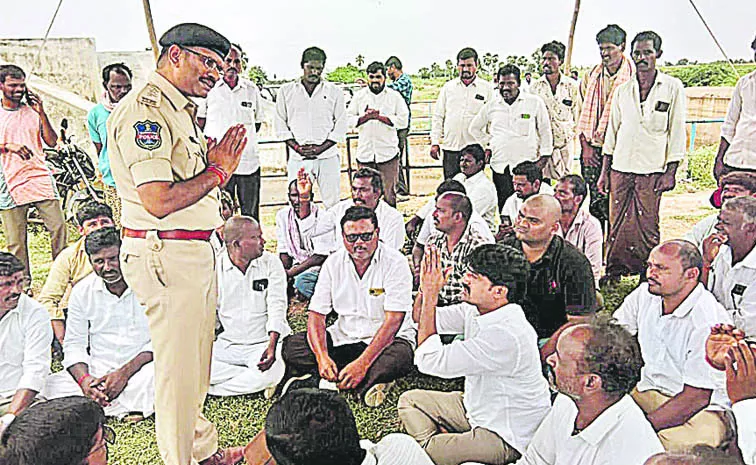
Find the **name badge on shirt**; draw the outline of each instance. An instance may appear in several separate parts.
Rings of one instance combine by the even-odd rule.
[[[741,284],[736,284],[732,289],[732,294],[735,295],[739,296],[743,296],[744,293],[746,289],[746,286]]]
[[[241,106],[246,108],[250,108],[253,107],[253,103],[252,102],[244,101],[242,103],[241,101]]]
[[[668,112],[670,105],[670,103],[661,101],[658,101],[655,106],[655,111],[664,112]]]
[[[479,94],[476,94],[474,98],[477,100],[485,100],[485,97]]]
[[[531,117],[531,115],[526,113],[520,115],[522,119],[530,119]]]
[[[268,279],[261,279],[257,280],[253,280],[252,287],[254,291],[264,291],[268,286]]]
[[[383,288],[370,288],[369,291],[369,295],[373,297],[377,297],[382,295],[385,293],[385,289]]]
[[[571,107],[573,105],[573,101],[569,99],[565,99],[561,102],[566,106]]]

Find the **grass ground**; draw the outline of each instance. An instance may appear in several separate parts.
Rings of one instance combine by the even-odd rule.
[[[262,427],[266,413],[271,403],[263,398],[262,394],[230,398],[219,398],[209,397],[205,405],[204,413],[218,428],[221,446],[241,445],[249,441]],[[702,167],[697,167],[693,177],[697,182],[680,183],[675,191],[663,197],[661,223],[662,239],[680,237],[697,221],[714,211],[708,204],[710,181],[706,179],[706,173],[710,171],[708,164]],[[365,438],[376,440],[391,432],[397,432],[399,428],[396,405],[399,394],[409,389],[418,388],[445,390],[461,389],[461,380],[443,380],[422,375],[416,372],[397,383],[381,408],[371,409],[359,403],[356,397],[347,395],[347,399],[354,411],[360,433]],[[113,420],[110,423],[118,434],[116,444],[110,448],[110,464],[115,465],[138,465],[161,464],[154,436],[154,419],[150,418],[136,425],[132,425]],[[29,243],[32,264],[33,289],[38,291],[48,273],[51,260],[49,237],[41,226],[32,226]],[[636,285],[637,278],[626,278],[613,291],[605,293],[607,311],[613,311]],[[275,250],[275,239],[274,225],[275,209],[263,209],[262,217],[267,250]],[[290,306],[290,320],[294,331],[303,331],[305,323],[304,307],[300,304]],[[399,209],[409,218],[429,197],[412,197],[407,201],[400,203]],[[5,247],[5,239],[0,234],[0,249]],[[707,158],[712,155],[708,152],[701,154]],[[72,241],[77,234],[72,230]],[[704,172],[700,179],[695,177]]]

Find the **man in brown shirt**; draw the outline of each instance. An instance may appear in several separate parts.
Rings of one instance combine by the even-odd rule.
[[[220,141],[206,141],[195,121],[196,107],[189,97],[205,97],[218,80],[223,61],[230,48],[230,41],[213,30],[199,24],[180,24],[167,31],[160,40],[162,48],[156,71],[150,75],[146,84],[123,99],[108,121],[111,167],[122,204],[123,243],[120,251],[123,275],[147,310],[155,360],[155,401],[157,442],[163,461],[168,465],[233,464],[242,460],[242,448],[219,450],[216,427],[202,416],[201,409],[208,389],[217,297],[217,284],[213,249],[208,241],[213,231],[221,225],[219,187],[225,184],[237,166],[246,143],[245,130],[242,125],[231,126]]]

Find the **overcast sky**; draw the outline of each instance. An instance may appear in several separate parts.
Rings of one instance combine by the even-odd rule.
[[[247,1],[151,0],[157,36],[178,22],[201,22],[214,28],[245,48],[252,63],[262,66],[272,78],[297,76],[302,49],[313,44],[322,47],[328,55],[327,70],[350,61],[361,53],[368,62],[397,54],[405,64],[405,70],[412,72],[435,61],[442,64],[464,46],[473,46],[481,54],[488,52],[497,53],[503,58],[509,55],[528,55],[545,42],[557,39],[566,44],[574,0],[534,0],[498,1],[466,0],[257,0]],[[636,32],[652,29],[663,37],[664,60],[674,62],[683,57],[703,61],[719,60],[721,55],[691,6],[689,0],[582,0],[573,63],[590,66],[599,60],[594,38],[597,31],[608,23],[617,23],[629,33],[628,42]],[[98,51],[133,51],[150,47],[140,0],[63,0],[62,8],[52,29],[51,37],[95,37]],[[752,58],[749,46],[756,33],[754,0],[694,0],[731,58]],[[0,38],[35,38],[43,36],[59,0],[26,0],[7,5],[0,17]]]

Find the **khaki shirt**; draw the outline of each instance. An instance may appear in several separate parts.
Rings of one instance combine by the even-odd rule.
[[[65,248],[54,260],[44,285],[37,299],[48,311],[52,320],[65,320],[63,309],[68,308],[68,293],[71,287],[92,273],[92,267],[84,247],[85,238],[83,235],[79,240]]]
[[[220,191],[216,188],[194,204],[172,213],[161,219],[150,214],[143,206],[137,192],[137,186],[151,182],[181,182],[189,180],[203,172],[207,165],[207,144],[202,132],[195,122],[196,105],[167,80],[153,71],[144,87],[127,95],[119,104],[108,120],[109,153],[112,172],[122,204],[122,223],[124,227],[140,230],[213,230],[222,224],[220,213]]]

